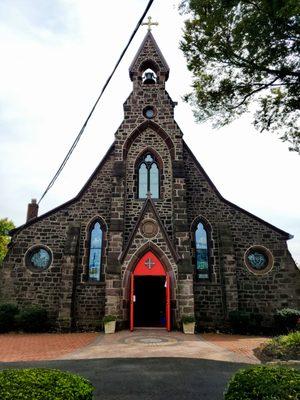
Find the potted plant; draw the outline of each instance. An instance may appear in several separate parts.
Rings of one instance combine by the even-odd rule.
[[[112,315],[106,315],[103,319],[105,334],[108,334],[115,333],[116,325],[116,320],[117,320],[116,316]]]
[[[183,331],[186,334],[194,334],[195,330],[195,317],[190,315],[183,315],[181,321],[182,319]]]

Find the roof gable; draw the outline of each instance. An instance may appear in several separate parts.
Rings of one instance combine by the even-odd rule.
[[[124,249],[119,258],[121,262],[123,262],[139,229],[144,218],[148,211],[152,211],[152,212],[161,232],[172,255],[175,261],[178,262],[180,259],[180,257],[176,250],[167,233],[159,215],[155,205],[152,199],[149,196],[145,201],[136,223],[133,229],[126,245]]]
[[[156,65],[159,71],[165,75],[165,80],[169,79],[168,78],[169,72],[169,67],[150,30],[148,31],[141,45],[138,50],[138,51],[129,68],[130,77],[132,81],[134,74],[139,72],[145,62],[152,61],[154,65]]]

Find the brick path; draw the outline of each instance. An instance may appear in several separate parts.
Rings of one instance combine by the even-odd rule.
[[[112,335],[105,335],[101,333],[79,333],[61,334],[57,333],[47,334],[0,334],[0,362],[70,359],[130,357],[144,358],[149,357],[178,357],[199,358],[239,362],[259,362],[253,354],[253,349],[268,338],[260,337],[206,333],[198,335],[185,335],[180,332],[171,332],[151,330],[132,332],[122,331]],[[162,343],[157,342],[158,338]]]
[[[238,335],[219,334],[211,333],[203,333],[201,335],[203,339],[215,344],[226,349],[241,355],[246,356],[252,359],[257,361],[257,358],[253,355],[253,350],[268,339],[267,337],[246,336]]]
[[[43,360],[52,360],[57,359],[68,353],[72,352],[91,343],[96,337],[97,333],[76,333],[60,334],[54,333],[52,334],[47,333],[43,334],[0,334],[0,361],[5,362]]]

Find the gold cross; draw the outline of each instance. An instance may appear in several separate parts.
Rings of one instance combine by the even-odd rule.
[[[152,22],[152,18],[150,15],[148,18],[148,22],[140,24],[143,25],[147,25],[148,27],[148,31],[151,31],[151,26],[154,25],[152,26],[156,25],[156,26],[160,24],[157,22]]]

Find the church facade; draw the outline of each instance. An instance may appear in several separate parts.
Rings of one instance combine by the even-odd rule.
[[[27,222],[12,231],[12,239],[9,251],[1,268],[0,296],[2,301],[13,301],[21,306],[36,304],[46,308],[61,329],[93,329],[98,327],[104,315],[111,314],[117,316],[119,326],[133,329],[138,326],[164,326],[169,330],[177,327],[183,315],[195,315],[198,325],[220,327],[227,323],[229,312],[238,309],[262,314],[266,325],[271,323],[272,315],[277,309],[299,307],[300,283],[299,272],[288,250],[286,241],[291,238],[289,234],[242,209],[222,197],[184,141],[182,133],[174,119],[175,104],[165,90],[169,68],[150,30],[146,35],[129,69],[134,89],[124,104],[124,120],[115,135],[115,140],[90,178],[75,198],[40,216],[35,200],[28,207]]]

